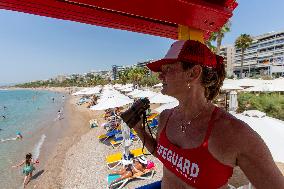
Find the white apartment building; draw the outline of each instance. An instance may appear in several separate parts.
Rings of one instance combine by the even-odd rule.
[[[284,71],[284,30],[279,32],[272,32],[257,36],[253,38],[253,43],[249,48],[245,50],[244,57],[244,68],[243,73],[246,77],[258,75],[282,75],[283,77]],[[236,48],[233,64],[234,68],[233,69],[235,74],[239,76],[241,65],[241,50]]]
[[[124,70],[129,68],[132,66],[126,66],[112,65],[112,75],[111,79],[114,80],[118,80],[119,78],[119,72],[124,72]]]
[[[220,57],[221,55],[224,59],[224,63],[226,67],[226,71],[227,77],[230,77],[234,75],[233,70],[234,66],[233,65],[234,63],[235,49],[233,45],[226,45],[228,46],[223,46],[220,50]]]

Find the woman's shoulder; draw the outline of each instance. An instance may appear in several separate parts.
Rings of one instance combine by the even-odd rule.
[[[257,140],[260,138],[259,136],[248,124],[232,115],[232,114],[224,110],[220,110],[216,120],[214,123],[215,126],[219,128],[217,129],[222,132],[222,137],[223,135],[224,140],[233,141],[235,142],[237,146],[238,146],[246,140],[249,139],[250,141],[253,140]]]

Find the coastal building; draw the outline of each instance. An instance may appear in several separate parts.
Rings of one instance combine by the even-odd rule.
[[[248,49],[245,50],[243,68],[244,66],[243,75],[247,77],[261,75],[270,75],[270,76],[274,75],[283,76],[284,72],[284,31],[280,31],[278,32],[271,32],[261,35],[253,37],[253,42]],[[241,49],[235,49],[234,64],[233,63],[234,68],[233,69],[235,74],[239,77],[241,66]]]
[[[64,75],[59,75],[57,76],[56,76],[55,80],[59,82],[64,82],[62,81],[66,80],[66,76]]]
[[[221,55],[224,59],[224,62],[226,70],[227,77],[232,77],[234,73],[233,72],[234,65],[233,67],[234,62],[235,50],[235,49],[233,45],[226,45],[228,46],[223,46],[220,50],[220,57]]]
[[[95,76],[99,76],[104,79],[111,79],[112,77],[112,72],[109,70],[101,70],[97,71],[92,71],[91,73]]]
[[[118,80],[119,78],[119,72],[124,72],[125,70],[130,68],[131,67],[133,66],[125,66],[113,65],[112,68],[112,75],[111,79],[114,80]]]

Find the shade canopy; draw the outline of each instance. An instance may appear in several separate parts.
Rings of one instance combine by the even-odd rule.
[[[101,87],[93,87],[91,88],[86,88],[76,92],[71,95],[75,95],[73,96],[81,95],[88,95],[99,94],[101,89]]]
[[[176,101],[176,100],[178,100],[173,97],[166,95],[160,94],[162,93],[158,93],[155,95],[150,97],[149,99],[150,103],[168,103]]]
[[[156,88],[161,87],[164,85],[161,83],[159,83],[153,86],[155,88],[158,87]]]
[[[178,0],[142,0],[87,0],[4,0],[0,0],[0,8],[3,9],[11,10],[55,18],[66,20],[70,20],[83,23],[113,28],[154,35],[174,39],[178,39],[178,26],[182,25],[201,30],[209,36],[208,34],[214,31],[218,31],[228,20],[232,16],[232,12],[238,4],[233,0],[186,0],[182,1]]]
[[[126,95],[131,96],[137,95],[137,94],[142,92],[144,90],[134,89],[134,90]]]
[[[155,111],[159,113],[160,113],[165,110],[167,109],[171,109],[179,105],[179,101],[177,99],[176,101],[161,105],[161,106],[153,110]]]
[[[258,133],[265,142],[271,152],[273,157],[275,161],[284,163],[284,149],[283,151],[284,142],[283,138],[284,134],[284,122],[264,115],[263,117],[258,117],[254,115],[256,114],[249,114],[246,111],[246,115],[242,114],[235,114],[236,117],[241,120],[247,123],[252,129]]]
[[[221,88],[222,91],[227,91],[238,90],[242,90],[245,89],[239,86],[235,83],[224,83]]]
[[[262,83],[256,86],[245,89],[244,91],[255,92],[284,92],[284,82],[281,86],[280,82],[279,84],[272,81],[270,82],[268,82]]]
[[[149,98],[150,98],[158,94],[158,93],[148,90],[144,90],[146,91],[143,91],[139,93],[132,95],[134,98],[146,98],[144,97]]]
[[[101,101],[97,104],[93,106],[90,107],[91,110],[103,110],[110,109],[118,107],[121,107],[128,104],[133,103],[133,99],[126,99],[115,96],[114,96],[107,98]]]

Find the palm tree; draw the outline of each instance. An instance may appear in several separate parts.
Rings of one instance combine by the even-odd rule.
[[[219,55],[222,42],[223,37],[224,39],[225,33],[226,33],[230,32],[231,24],[231,22],[229,21],[217,32],[216,37],[217,44],[216,49],[216,54]]]
[[[138,85],[136,84],[140,85],[141,83],[141,79],[142,81],[143,77],[145,77],[147,72],[145,68],[137,67],[133,68],[131,68],[128,75],[129,77],[129,78],[134,85]]]
[[[244,54],[245,50],[251,45],[253,40],[251,36],[247,34],[242,34],[236,39],[235,43],[235,47],[238,49],[241,49],[241,63],[240,78],[243,78],[243,70]]]
[[[213,32],[210,37],[207,43],[207,46],[214,52],[218,55],[220,54],[220,52],[222,41],[225,35],[225,33],[230,32],[231,24],[231,22],[229,21],[217,32]],[[216,41],[217,42],[216,47],[211,44],[212,41]]]

